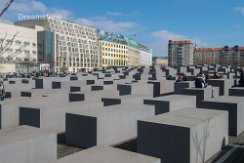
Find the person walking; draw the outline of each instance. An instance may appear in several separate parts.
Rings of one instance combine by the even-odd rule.
[[[238,82],[239,83],[233,86],[232,85],[232,89],[234,87],[244,87],[244,72],[243,68],[240,68],[239,70],[240,78]]]
[[[5,87],[3,81],[0,81],[0,101],[4,101],[5,97]]]

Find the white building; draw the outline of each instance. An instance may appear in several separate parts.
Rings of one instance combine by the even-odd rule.
[[[25,20],[14,23],[17,25],[24,26],[28,27],[36,25],[43,26],[45,31],[39,33],[38,44],[39,48],[38,49],[38,63],[50,63],[51,67],[54,71],[64,71],[77,72],[82,70],[84,71],[88,71],[100,66],[99,63],[99,45],[98,40],[96,34],[96,29],[84,26],[64,20],[47,17],[47,18],[31,20]]]
[[[131,39],[127,38],[125,38],[126,42],[127,42],[128,54],[128,66],[130,67],[139,66],[143,66],[150,67],[148,66],[152,65],[152,50],[147,46],[139,43]]]
[[[33,26],[33,28],[29,28],[17,26],[10,24],[6,24],[0,23],[0,64],[4,64],[6,65],[13,64],[17,65],[15,71],[26,71],[24,67],[37,64],[37,31],[43,30],[43,28],[38,26]],[[10,71],[14,71],[12,69],[12,67]],[[4,70],[8,72],[8,69]]]
[[[140,54],[140,58],[139,56],[140,60],[140,66],[144,66],[149,67],[151,64],[152,66],[152,50],[147,47],[147,46],[140,44],[139,43]]]
[[[153,64],[152,62],[153,65],[162,66],[168,66],[168,57],[153,57]]]

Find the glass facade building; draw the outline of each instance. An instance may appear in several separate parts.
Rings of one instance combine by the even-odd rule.
[[[53,46],[54,44],[53,32],[47,31],[39,31],[37,34],[38,51],[38,62],[39,64],[44,63],[51,63],[55,62],[53,60],[54,47]]]
[[[38,25],[43,27],[46,32],[43,33],[44,41],[50,42],[49,43],[42,43],[43,49],[38,52],[43,53],[39,59],[44,62],[50,61],[51,69],[58,72],[61,71],[77,72],[80,71],[89,71],[100,66],[99,63],[99,45],[96,33],[96,29],[85,26],[80,25],[75,23],[64,20],[51,18],[52,17],[48,17],[44,19],[29,20],[25,20],[14,23],[17,25],[24,26],[31,26]],[[48,33],[47,31],[54,33],[52,34]],[[50,59],[50,53],[52,57]],[[52,47],[49,47],[50,44]]]

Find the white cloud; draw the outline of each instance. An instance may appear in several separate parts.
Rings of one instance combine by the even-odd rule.
[[[62,18],[63,19],[71,20],[72,19],[73,13],[71,11],[63,9],[59,9],[53,8],[49,11],[48,15],[54,15]]]
[[[19,14],[23,14],[26,16],[45,15],[53,15],[69,20],[74,20],[73,15],[74,15],[72,11],[66,10],[61,8],[57,8],[53,7],[49,8],[39,0],[18,0],[13,3],[2,19],[10,20],[13,21],[17,21],[19,17]],[[75,20],[77,22],[83,25],[102,29],[103,30],[116,33],[128,33],[133,32],[132,29],[137,26],[137,23],[129,21],[119,21],[117,22],[109,19],[105,17],[96,17],[92,18],[82,18]],[[125,14],[118,12],[113,12],[109,11],[104,15],[111,16],[120,16]],[[1,4],[6,4],[2,2],[7,0],[0,0]]]
[[[89,19],[85,18],[81,18],[75,21],[83,25],[84,25],[92,27],[99,28],[106,31],[118,33],[125,32],[129,32],[129,31],[137,26],[137,23],[128,21],[122,22],[116,22],[103,17],[98,17]]]
[[[171,40],[182,40],[187,39],[187,37],[183,35],[174,33],[166,30],[161,30],[159,31],[153,32],[152,31],[151,36],[153,39],[154,40],[151,45],[152,47],[154,56],[167,56],[168,54],[168,41]]]
[[[14,1],[7,12],[4,14],[3,19],[14,21],[17,21],[20,15],[24,14],[26,16],[31,16],[44,15],[42,16],[49,15],[63,18],[64,19],[72,19],[73,14],[72,11],[57,8],[53,7],[49,8],[43,3],[39,1],[35,0],[17,0],[19,1]],[[1,4],[6,4],[7,1],[5,0],[0,0]]]
[[[235,11],[239,13],[244,14],[244,6],[239,6],[241,7],[237,7],[236,6]]]
[[[37,1],[32,1],[31,4],[34,10],[39,11],[43,13],[47,11],[47,7],[42,3]]]
[[[120,12],[113,12],[109,11],[105,14],[108,16],[123,16],[124,14]]]
[[[10,7],[9,10],[13,12],[16,12],[28,14],[37,12],[39,13],[43,13],[47,11],[47,7],[41,2],[33,0],[23,0],[19,1],[14,1]]]
[[[168,54],[168,41],[171,40],[191,40],[192,42],[197,44],[197,46],[206,46],[207,44],[199,38],[190,38],[184,35],[171,32],[163,29],[163,30],[158,31],[154,32],[151,33],[151,37],[152,37],[154,41],[151,43],[152,49],[153,47],[153,52],[154,56],[167,56]]]
[[[153,38],[154,37],[156,39],[162,39],[166,40],[164,39],[168,40],[173,39],[171,40],[178,39],[186,39],[186,36],[178,34],[165,30],[159,30],[161,31],[154,32],[151,34]]]
[[[79,18],[81,19],[76,20],[76,22],[82,25],[86,26],[90,26],[91,27],[95,25],[96,24],[92,21],[88,19],[84,18]]]

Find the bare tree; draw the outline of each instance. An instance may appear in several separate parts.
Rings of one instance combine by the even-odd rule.
[[[14,40],[18,33],[17,31],[16,35],[15,33],[11,39],[6,40],[7,39],[7,35],[8,35],[6,31],[4,38],[2,40],[1,38],[0,47],[0,61],[1,63],[3,59],[4,61],[4,57],[3,56],[6,51],[9,50],[12,45]],[[11,0],[7,1],[4,7],[0,12],[0,19],[3,15],[8,9],[14,1],[15,0]],[[8,43],[4,44],[5,40],[6,42]]]
[[[14,1],[15,0],[9,0],[5,5],[1,12],[0,13],[0,19],[2,16],[8,9]]]
[[[15,33],[11,39],[7,39],[7,32],[6,32],[4,37],[1,41],[0,48],[0,56],[4,56],[3,55],[12,45],[15,39],[18,34],[18,32]],[[6,44],[3,43],[6,41]]]

